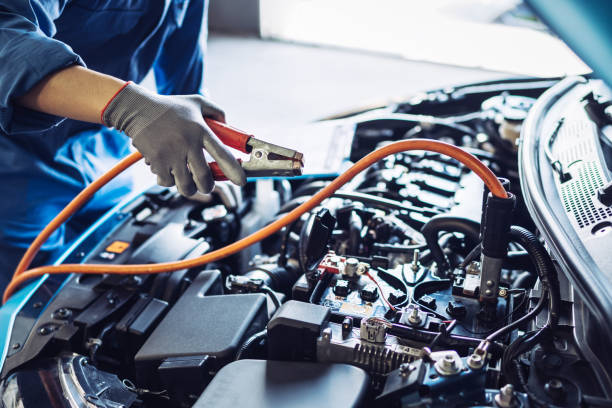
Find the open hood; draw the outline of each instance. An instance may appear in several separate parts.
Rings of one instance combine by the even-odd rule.
[[[608,86],[612,86],[612,27],[610,23],[612,16],[612,4],[607,0],[525,0],[530,5],[536,14],[588,65],[593,69],[595,75],[605,80]]]

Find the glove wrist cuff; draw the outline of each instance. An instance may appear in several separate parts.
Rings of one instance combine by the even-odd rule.
[[[132,83],[129,83],[119,91],[115,97],[110,100],[102,115],[103,122],[106,126],[113,127],[118,130],[133,138],[155,121],[169,109],[170,105],[163,97],[153,93],[143,87]]]
[[[100,116],[101,123],[106,126],[111,127],[105,118],[105,114],[109,106],[113,101],[128,85],[132,84],[132,81],[127,81],[122,85],[108,101],[105,105],[101,111]]]

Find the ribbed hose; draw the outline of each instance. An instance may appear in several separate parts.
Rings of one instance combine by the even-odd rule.
[[[440,232],[457,232],[461,233],[474,242],[479,242],[480,228],[480,224],[467,218],[444,215],[437,215],[432,218],[422,227],[421,232],[423,235],[434,259],[437,264],[440,271],[448,271],[450,268],[450,264],[438,242]]]
[[[236,356],[236,360],[240,360],[252,345],[256,344],[260,342],[267,336],[267,329],[265,329],[261,331],[254,334],[245,341],[245,342],[240,349]]]
[[[510,233],[511,240],[521,245],[527,252],[534,265],[543,286],[543,290],[548,290],[550,302],[550,327],[556,326],[559,320],[560,302],[560,290],[559,283],[555,268],[550,258],[543,245],[534,234],[524,228],[517,226],[511,226]]]

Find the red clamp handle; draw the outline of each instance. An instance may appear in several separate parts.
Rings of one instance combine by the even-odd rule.
[[[217,162],[212,162],[208,164],[211,170],[213,177],[214,180],[219,181],[224,181],[228,180],[228,179],[222,171],[219,166]],[[239,163],[243,164],[241,159],[237,159]]]
[[[228,125],[209,118],[205,118],[205,121],[210,128],[225,145],[245,153],[249,153],[247,150],[247,142],[252,135],[250,135],[240,130]]]

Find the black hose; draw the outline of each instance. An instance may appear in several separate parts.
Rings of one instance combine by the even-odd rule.
[[[284,230],[283,237],[281,241],[281,248],[280,246],[278,265],[281,267],[286,267],[287,263],[287,254],[289,243],[289,239],[291,236],[293,228],[297,225],[298,220],[285,227],[284,226]]]
[[[335,192],[331,197],[347,199],[364,203],[376,207],[380,207],[389,209],[402,210],[410,212],[418,212],[424,214],[433,216],[441,213],[440,211],[430,208],[423,208],[403,203],[398,201],[359,192],[339,190]]]
[[[536,276],[533,272],[534,266],[528,253],[521,251],[509,251],[507,257],[504,261],[503,266],[504,269],[513,270],[523,270],[527,271],[532,274],[535,278]]]
[[[582,398],[583,403],[587,405],[587,406],[596,407],[605,407],[609,408],[612,407],[612,400],[600,397],[591,396],[587,395],[583,395]]]
[[[296,208],[300,205],[307,201],[310,197],[310,195],[306,195],[302,196],[298,196],[283,204],[278,211],[277,214],[283,214],[288,212]]]
[[[309,259],[307,252],[307,245],[311,236],[311,233],[316,216],[316,212],[311,212],[306,222],[302,226],[300,233],[300,239],[298,245],[297,257],[300,269],[302,272],[307,274],[313,272],[316,266],[311,261],[309,265]]]
[[[524,373],[523,374],[522,368],[519,361],[513,360],[513,363],[517,372],[517,376],[519,380],[519,383],[527,395],[530,401],[534,403],[538,406],[545,407],[549,407],[550,405],[548,402],[542,399],[537,395],[531,391],[528,384],[528,380]]]
[[[299,270],[295,267],[291,265],[280,266],[280,261],[277,266],[253,266],[242,275],[249,278],[260,279],[262,280],[264,285],[274,291],[289,294],[292,287],[300,276]]]
[[[361,193],[374,195],[377,196],[381,195],[386,198],[401,201],[406,199],[399,194],[397,192],[379,188],[375,187],[367,187],[363,188],[357,188],[356,191]]]
[[[265,329],[261,331],[254,334],[246,340],[238,352],[235,359],[240,360],[252,345],[260,343],[267,335],[267,330]]]
[[[550,326],[553,327],[557,325],[559,320],[560,306],[561,300],[559,283],[555,268],[550,258],[543,245],[534,234],[524,228],[517,226],[512,226],[510,230],[510,239],[522,246],[527,252],[536,269],[544,290],[548,291],[550,300],[549,321]]]
[[[462,124],[452,120],[452,118],[442,118],[423,115],[418,115],[399,113],[388,113],[380,117],[364,121],[359,124],[362,126],[378,122],[385,122],[394,121],[410,123],[423,123],[426,125],[440,126],[450,128],[450,129],[476,137],[477,136],[477,132],[468,126]]]
[[[507,256],[503,264],[503,269],[516,270],[528,270],[533,267],[529,254],[524,251],[508,251]],[[461,263],[459,267],[463,269],[473,261],[477,260],[480,257],[482,250],[481,244],[478,244],[469,252]]]
[[[438,241],[440,232],[458,232],[464,234],[466,238],[474,242],[478,242],[480,233],[480,224],[467,218],[444,215],[437,215],[432,218],[421,228],[421,232],[425,238],[427,245],[430,250],[435,262],[436,262],[440,271],[445,272],[449,270],[451,266]]]
[[[431,216],[440,214],[439,210],[431,208],[425,208],[403,203],[399,201],[359,192],[342,190],[340,191],[336,191],[331,197],[351,200],[364,203],[376,207],[397,210],[402,210],[410,212],[416,212]],[[296,197],[284,204],[279,210],[277,214],[280,214],[288,212],[296,208],[310,198],[310,195],[305,195]]]
[[[463,269],[473,261],[474,261],[480,256],[482,249],[480,242],[479,244],[474,247],[468,254],[461,263],[459,267]]]
[[[440,332],[433,332],[396,323],[392,323],[392,325],[389,329],[389,333],[401,338],[413,340],[422,343],[431,343]],[[465,346],[468,347],[479,347],[481,340],[471,337],[449,334],[440,338],[438,342],[442,345],[449,347]],[[496,353],[499,352],[500,354],[504,347],[499,343],[492,342],[489,350]]]
[[[546,327],[537,330],[534,330],[526,333],[516,338],[505,350],[502,356],[501,363],[501,369],[504,376],[508,382],[521,385],[521,380],[517,377],[523,372],[520,364],[515,364],[515,359],[537,345],[546,332]],[[517,372],[515,376],[511,369]]]
[[[521,288],[525,289],[530,288],[534,285],[536,280],[536,276],[532,273],[528,271],[525,271],[517,275],[512,284],[512,288]]]
[[[262,286],[261,289],[262,292],[270,296],[271,299],[275,306],[275,311],[279,309],[281,306],[281,302],[278,296],[270,287],[266,286]]]
[[[294,192],[292,197],[307,196],[313,195],[326,186],[331,182],[329,181],[318,180],[311,182],[299,186]]]
[[[333,275],[329,273],[325,273],[317,282],[309,299],[309,303],[314,304],[318,304],[324,291],[329,285]]]
[[[360,216],[355,211],[351,211],[348,224],[348,231],[349,235],[348,244],[348,253],[355,254],[359,253],[359,247],[362,240],[361,237],[361,233],[363,226],[363,222]]]

